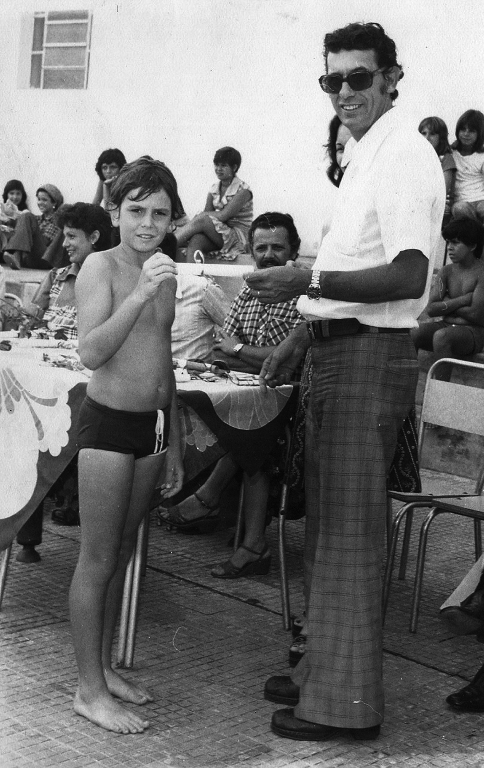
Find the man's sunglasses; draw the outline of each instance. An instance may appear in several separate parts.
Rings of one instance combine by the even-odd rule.
[[[380,68],[373,71],[369,71],[365,70],[353,72],[344,78],[339,74],[322,75],[319,79],[320,88],[327,93],[338,94],[341,90],[345,81],[352,91],[362,91],[371,87],[373,83],[373,79],[375,74],[384,70]]]

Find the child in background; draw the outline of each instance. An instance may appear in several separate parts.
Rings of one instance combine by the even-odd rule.
[[[135,544],[138,527],[145,514],[162,469],[166,472],[161,495],[170,496],[181,490],[183,475],[177,407],[172,361],[170,331],[175,312],[176,266],[170,258],[157,250],[173,220],[179,217],[176,179],[162,162],[142,158],[123,167],[111,187],[111,217],[120,231],[120,244],[111,250],[89,255],[76,281],[79,351],[81,362],[93,372],[80,413],[78,429],[81,550],[70,592],[72,634],[79,673],[79,684],[74,703],[75,712],[107,730],[125,734],[142,732],[149,723],[123,706],[114,697],[139,705],[152,699],[143,688],[123,679],[112,667],[111,648],[122,595],[125,572]]]
[[[102,152],[97,161],[95,167],[95,171],[99,177],[99,181],[93,201],[93,204],[101,205],[104,209],[108,207],[110,199],[110,186],[118,174],[121,169],[126,163],[126,159],[122,151],[116,148],[111,148]]]
[[[418,329],[412,329],[411,335],[417,350],[421,348],[434,352],[438,358],[469,356],[480,352],[484,346],[484,265],[481,259],[484,239],[484,231],[480,223],[473,218],[460,217],[452,220],[443,230],[442,234],[448,245],[448,255],[451,262],[441,269],[431,290],[426,313],[432,318],[442,318],[436,321],[422,323]],[[448,376],[445,370],[443,375]]]
[[[456,127],[456,141],[453,145],[453,156],[456,164],[455,203],[452,209],[452,217],[469,216],[484,223],[484,114],[477,110],[468,110],[458,119]]]
[[[2,196],[3,200],[0,213],[0,251],[3,251],[7,246],[10,238],[15,228],[17,217],[24,211],[28,211],[27,202],[27,195],[22,182],[16,179],[12,179],[5,185]]]
[[[193,262],[195,250],[201,250],[206,257],[213,250],[221,251],[216,258],[226,261],[234,261],[239,256],[248,253],[247,234],[252,221],[253,213],[252,193],[248,185],[236,175],[241,163],[241,154],[233,147],[224,147],[216,151],[213,161],[218,182],[214,183],[208,194],[204,211],[198,214],[187,224],[178,228],[175,233],[179,246],[187,246],[187,262]],[[246,262],[251,263],[249,257]]]
[[[446,190],[446,202],[443,220],[443,227],[449,222],[454,201],[455,189],[456,165],[448,139],[448,129],[445,122],[440,118],[436,116],[432,116],[426,118],[421,121],[418,127],[419,132],[426,138],[436,151],[439,157],[444,175]]]

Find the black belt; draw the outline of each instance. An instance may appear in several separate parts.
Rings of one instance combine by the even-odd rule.
[[[388,333],[409,334],[409,328],[394,328],[370,326],[361,323],[355,318],[344,319],[309,321],[306,324],[309,337],[313,341],[322,341],[332,337],[360,334],[366,333],[375,334],[379,333],[384,334]]]

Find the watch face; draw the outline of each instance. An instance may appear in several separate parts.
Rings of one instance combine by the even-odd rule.
[[[307,295],[309,299],[316,300],[321,298],[321,291],[320,286],[312,286],[310,285],[307,290]]]

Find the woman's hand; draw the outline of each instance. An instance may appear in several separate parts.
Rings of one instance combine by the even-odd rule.
[[[169,498],[177,494],[183,488],[184,471],[183,462],[179,450],[172,448],[169,444],[166,455],[164,470],[164,481],[160,487],[160,496],[163,498]]]

